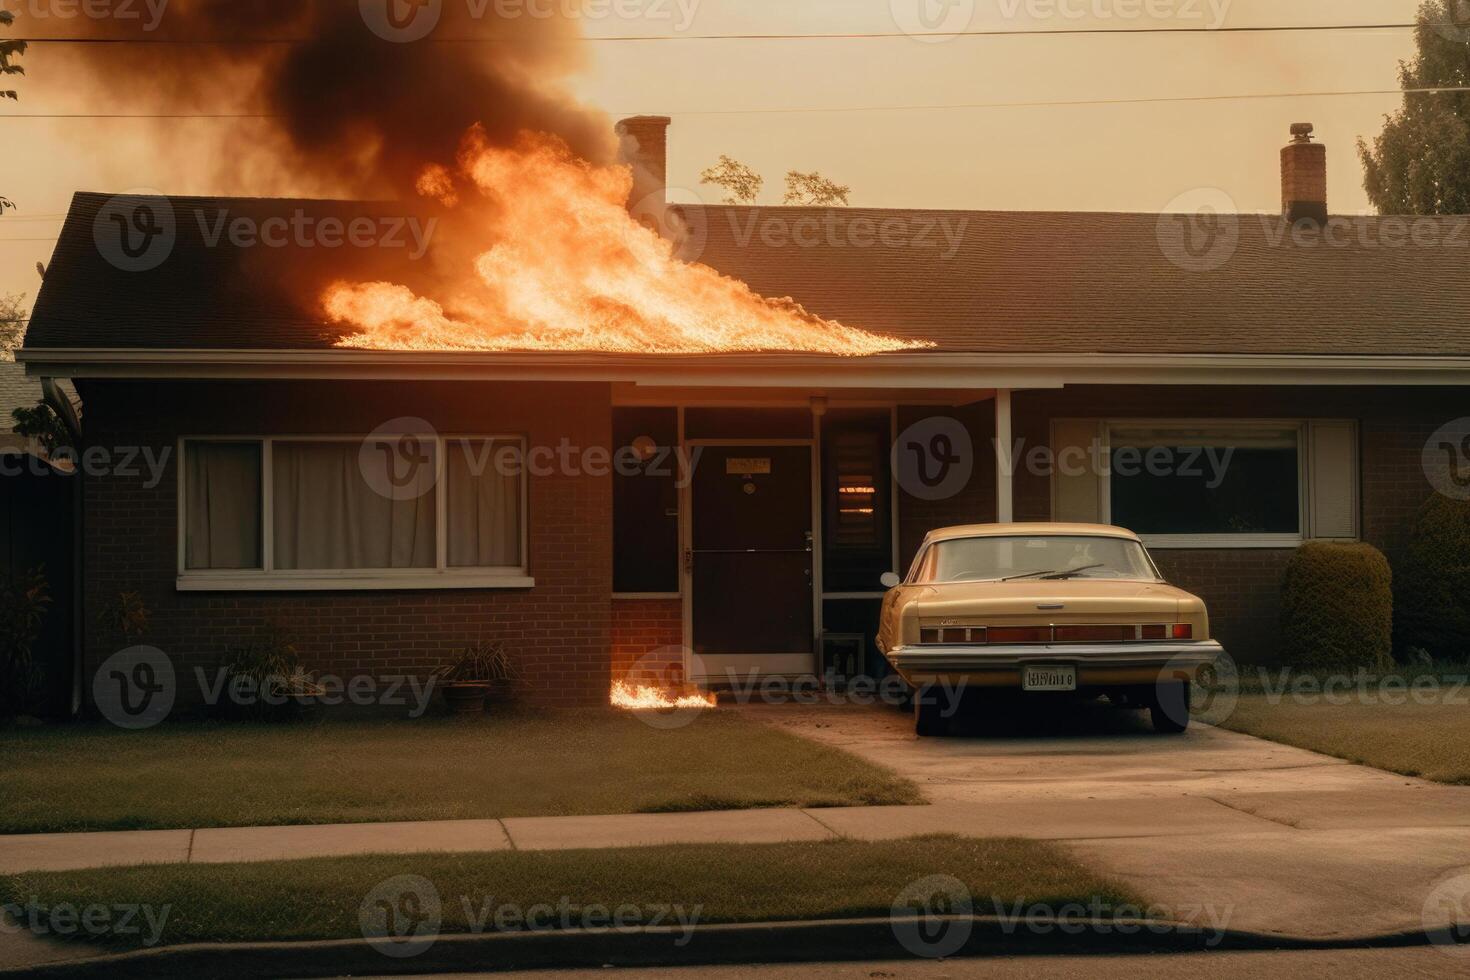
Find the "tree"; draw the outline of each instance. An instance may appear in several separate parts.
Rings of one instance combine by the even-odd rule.
[[[22,346],[26,329],[27,320],[24,307],[24,294],[8,294],[0,297],[0,361],[14,361],[14,352]]]
[[[724,188],[726,193],[723,203],[734,205],[748,205],[755,201],[764,183],[764,179],[758,174],[742,163],[722,154],[718,164],[701,171],[701,183],[715,184]]]
[[[24,68],[14,63],[13,59],[26,53],[27,43],[23,40],[0,40],[0,75],[24,75]],[[10,10],[0,11],[0,26],[9,27],[13,25],[14,15]],[[0,89],[0,99],[18,100],[18,93],[11,89]],[[14,208],[14,202],[0,195],[0,215],[8,208]]]
[[[786,174],[786,193],[782,203],[789,205],[831,207],[840,205],[847,206],[850,187],[837,184],[823,176],[818,172],[803,173],[793,170]]]
[[[1384,129],[1371,146],[1360,139],[1357,146],[1364,168],[1364,187],[1372,204],[1383,214],[1470,214],[1470,92],[1404,92],[1404,106],[1386,119]],[[1426,0],[1419,10],[1415,35],[1417,53],[1413,61],[1399,65],[1401,88],[1470,87],[1470,5],[1463,0]]]
[[[701,182],[722,186],[727,191],[722,203],[734,205],[749,205],[755,202],[764,184],[764,178],[743,163],[722,154],[718,164],[701,171]],[[786,174],[786,191],[782,203],[786,205],[829,207],[848,204],[849,187],[837,184],[816,172],[804,173],[793,170]]]

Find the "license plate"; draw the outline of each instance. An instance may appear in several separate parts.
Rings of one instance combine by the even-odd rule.
[[[1023,683],[1023,690],[1032,691],[1076,691],[1076,667],[1069,665],[1029,665],[1024,668]]]

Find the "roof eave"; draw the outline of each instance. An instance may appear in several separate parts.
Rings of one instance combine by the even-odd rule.
[[[731,387],[1036,388],[1073,384],[1470,385],[1470,356],[1333,354],[926,352],[848,356],[800,353],[692,354],[646,354],[587,352],[529,352],[314,350],[51,349],[24,348],[16,355],[31,376],[66,378],[118,378],[609,381],[642,385]]]

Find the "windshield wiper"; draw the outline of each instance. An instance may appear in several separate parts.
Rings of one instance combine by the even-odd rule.
[[[1097,568],[1104,567],[1104,563],[1098,563],[1067,570],[1063,572],[1050,573],[1040,576],[1044,580],[1060,580],[1069,578],[1077,575],[1082,572]]]

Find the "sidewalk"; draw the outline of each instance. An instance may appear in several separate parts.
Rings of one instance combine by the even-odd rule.
[[[932,833],[1064,840],[1096,837],[1104,826],[1108,837],[1167,837],[1280,831],[1280,825],[1204,798],[1186,798],[1164,808],[1143,800],[1017,802],[985,805],[946,803],[924,806],[889,806],[818,809],[779,809],[326,825],[304,825],[0,836],[0,874],[156,863],[213,863],[278,860],[380,853],[456,852],[627,847],[697,843],[746,844],[811,841],[847,837],[878,841]]]

